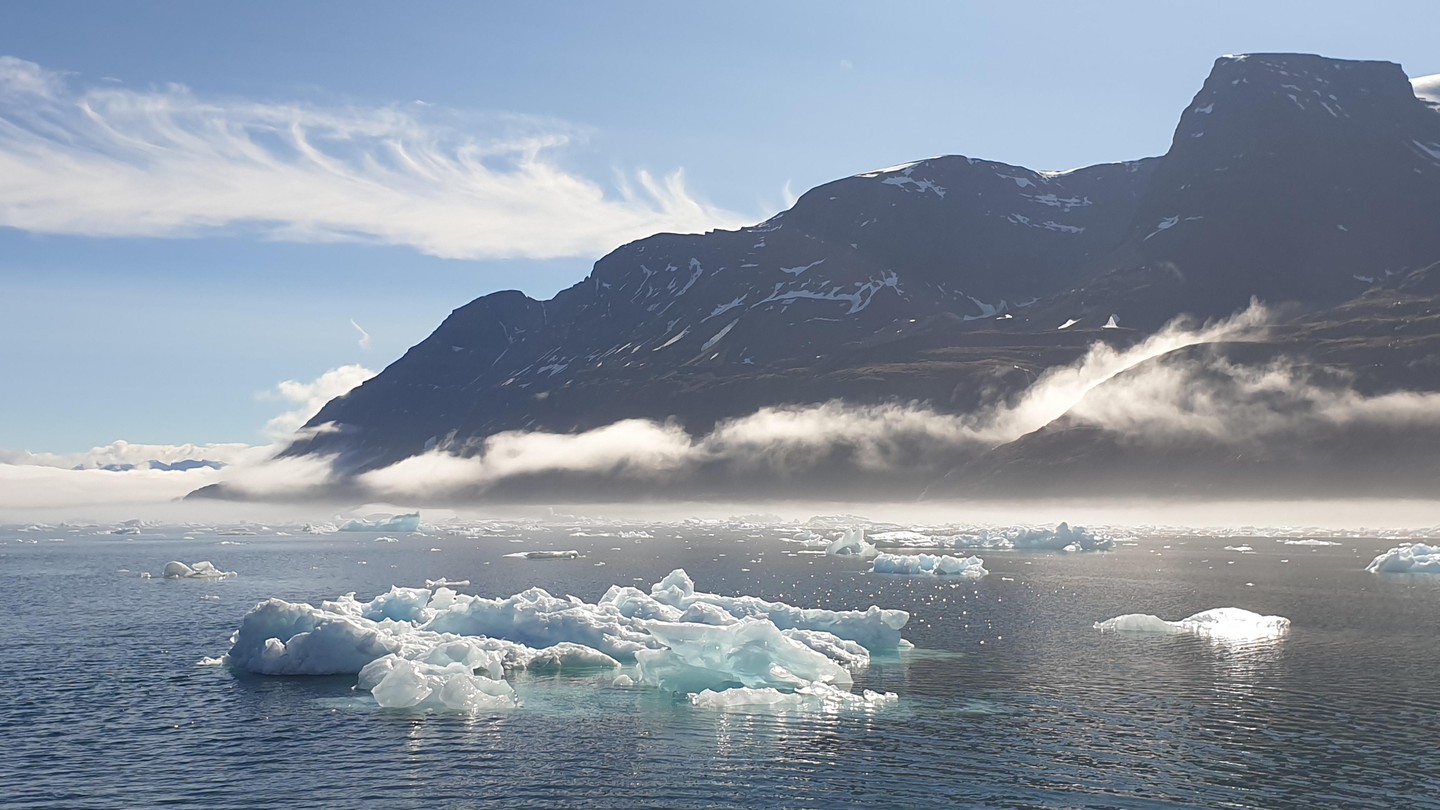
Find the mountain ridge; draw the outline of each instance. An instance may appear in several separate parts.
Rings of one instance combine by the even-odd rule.
[[[859,404],[917,401],[954,414],[1020,392],[1042,371],[1073,361],[1094,341],[1126,347],[1183,312],[1203,318],[1227,315],[1257,297],[1320,313],[1404,278],[1440,258],[1440,229],[1427,227],[1440,207],[1440,114],[1416,96],[1401,67],[1392,63],[1336,60],[1310,55],[1257,54],[1222,58],[1181,115],[1166,155],[1047,173],[959,155],[935,157],[841,178],[805,192],[790,209],[752,227],[701,234],[658,234],[626,244],[597,261],[586,278],[544,302],[508,290],[481,297],[457,309],[427,338],[374,378],[322,408],[285,455],[332,456],[340,473],[363,473],[436,448],[464,455],[481,452],[487,437],[506,431],[584,432],[627,418],[672,420],[694,435],[769,405],[807,405],[838,399]]]

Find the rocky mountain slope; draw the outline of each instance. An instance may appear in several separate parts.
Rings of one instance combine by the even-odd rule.
[[[285,453],[332,455],[340,472],[365,472],[437,447],[464,456],[493,434],[514,429],[575,433],[634,417],[674,421],[694,435],[768,405],[819,403],[838,398],[856,404],[917,401],[940,412],[962,413],[1019,395],[1045,370],[1073,362],[1097,341],[1127,347],[1182,312],[1203,318],[1227,315],[1260,297],[1282,323],[1256,343],[1366,378],[1375,390],[1435,387],[1431,279],[1440,249],[1440,108],[1416,95],[1399,65],[1283,54],[1222,57],[1180,118],[1171,147],[1163,157],[1049,173],[959,156],[939,157],[844,178],[806,192],[791,209],[751,228],[694,235],[659,234],[624,246],[599,260],[587,278],[545,302],[512,291],[486,295],[456,310],[433,334],[364,385],[326,405],[308,424],[330,428],[297,440]],[[945,487],[1000,480],[1009,486],[1057,458],[1077,458],[1113,439],[1088,430],[1057,444],[1051,432],[955,465]]]

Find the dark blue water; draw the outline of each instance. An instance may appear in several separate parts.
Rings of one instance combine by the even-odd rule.
[[[977,582],[871,576],[860,562],[795,553],[777,531],[648,526],[655,538],[570,537],[567,528],[534,528],[479,538],[432,532],[384,544],[367,535],[225,536],[210,530],[158,530],[137,536],[105,535],[106,528],[0,530],[0,727],[3,731],[0,806],[9,807],[718,807],[813,808],[981,806],[1106,807],[1440,807],[1434,753],[1440,740],[1440,577],[1377,577],[1362,570],[1371,557],[1395,541],[1346,537],[1338,547],[1289,547],[1269,538],[1154,537],[1102,554],[983,552],[991,576]],[[222,652],[245,610],[267,596],[314,602],[352,590],[367,598],[393,584],[420,585],[427,578],[471,579],[470,593],[504,596],[533,585],[593,601],[612,583],[646,586],[677,566],[687,569],[701,589],[839,609],[877,605],[910,610],[913,652],[875,662],[856,685],[899,693],[900,705],[869,714],[767,716],[700,710],[651,690],[611,688],[612,676],[516,676],[524,707],[474,718],[385,711],[351,690],[354,678],[265,678],[194,663]],[[1294,629],[1280,641],[1226,644],[1190,637],[1103,636],[1090,627],[1097,620],[1137,610],[1174,619],[1220,605],[1289,616]],[[170,560],[211,560],[241,576],[219,582],[140,580]],[[520,548],[579,548],[586,556],[573,560],[519,561],[501,556]],[[1246,541],[1255,554],[1223,551]]]

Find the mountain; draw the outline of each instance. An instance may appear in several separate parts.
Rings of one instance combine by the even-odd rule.
[[[1440,255],[1440,108],[1418,97],[1399,65],[1285,53],[1222,57],[1180,119],[1170,148],[1162,157],[1048,173],[961,156],[937,157],[839,179],[806,192],[792,208],[754,227],[695,235],[659,234],[623,246],[596,262],[588,278],[544,302],[513,291],[488,294],[454,311],[435,332],[374,378],[322,408],[285,455],[331,455],[342,474],[374,470],[431,449],[471,455],[493,434],[518,430],[578,433],[630,418],[670,420],[694,436],[767,406],[843,401],[862,406],[915,401],[944,413],[963,413],[1020,396],[1046,370],[1074,362],[1096,341],[1124,350],[1181,313],[1204,319],[1227,315],[1260,298],[1285,319],[1263,342],[1272,357],[1312,353],[1354,378],[1369,376],[1376,390],[1436,385],[1431,369],[1394,364],[1377,376],[1407,319],[1388,304],[1403,297],[1410,312],[1428,311],[1432,273]],[[963,489],[978,481],[1018,482],[1056,458],[1082,458],[1115,438],[1055,424],[1047,433],[961,461],[944,481]],[[1362,334],[1344,307],[1363,300],[1369,319]],[[1422,318],[1412,349],[1430,351],[1431,320]]]

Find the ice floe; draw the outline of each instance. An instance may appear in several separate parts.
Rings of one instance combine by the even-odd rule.
[[[975,556],[961,558],[947,555],[920,554],[916,555],[902,555],[882,553],[875,558],[872,564],[872,572],[880,574],[927,575],[957,576],[976,579],[985,577],[989,572],[983,567],[983,560]]]
[[[235,577],[237,573],[233,571],[224,571],[219,569],[209,561],[200,561],[190,565],[177,561],[172,561],[166,564],[162,572],[162,576],[167,579],[219,579]]]
[[[369,518],[358,518],[347,521],[337,529],[341,532],[389,532],[406,533],[419,531],[420,525],[420,517],[418,512],[392,516]]]
[[[826,549],[826,554],[832,556],[848,556],[873,557],[878,553],[876,547],[866,541],[864,528],[860,527],[853,527],[844,531],[841,537],[830,543]]]
[[[546,559],[572,559],[577,558],[581,555],[578,550],[533,550],[506,554],[505,557],[509,558],[539,560]]]
[[[1375,557],[1365,570],[1371,573],[1409,573],[1440,574],[1440,545],[1429,545],[1421,543],[1407,544],[1390,549]]]
[[[977,529],[966,532],[947,534],[931,531],[902,530],[873,533],[868,537],[877,547],[916,549],[921,548],[944,549],[988,549],[1047,550],[1073,552],[1111,550],[1114,546],[1113,538],[1092,532],[1084,527],[1072,527],[1063,521],[1053,529],[1038,527],[1023,527],[1004,529]]]
[[[883,705],[884,698],[834,696],[852,683],[851,671],[869,664],[870,652],[908,646],[899,633],[910,617],[905,611],[808,609],[749,596],[728,596],[699,592],[685,571],[676,569],[645,592],[630,586],[613,586],[594,604],[532,588],[504,599],[459,594],[449,587],[421,588],[396,587],[365,602],[350,593],[317,607],[272,599],[259,603],[242,619],[225,662],[237,669],[272,675],[357,674],[359,689],[369,691],[382,707],[471,712],[513,707],[519,700],[503,677],[508,671],[619,669],[624,662],[635,662],[637,684],[685,694],[741,687],[805,694],[794,706]]]
[[[443,587],[455,587],[468,586],[471,584],[470,580],[459,580],[451,581],[442,576],[436,580],[425,579],[425,588],[432,589]]]
[[[1187,634],[1224,639],[1261,639],[1278,637],[1288,632],[1291,622],[1287,617],[1258,614],[1241,608],[1223,607],[1200,612],[1178,621],[1167,621],[1150,614],[1126,614],[1093,624],[1094,628],[1104,632]]]

